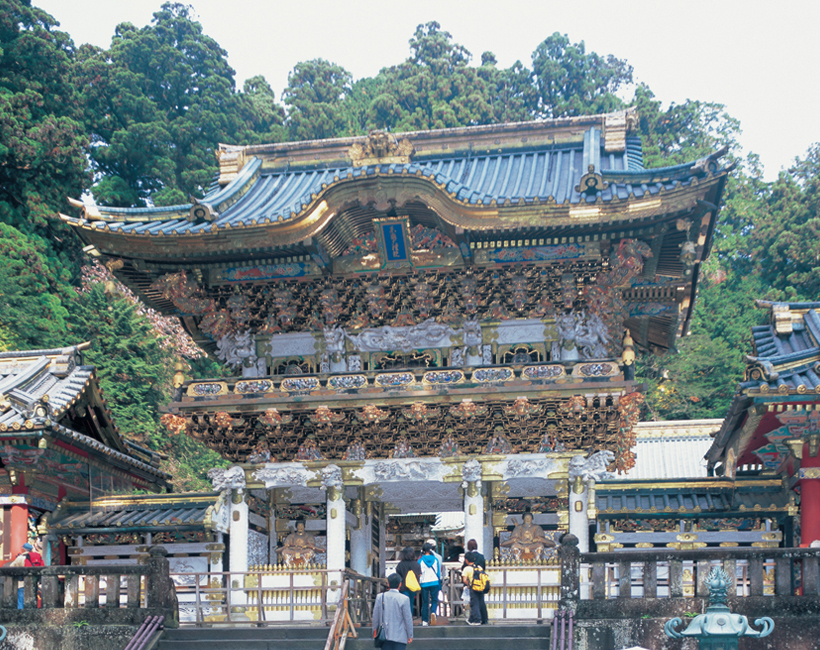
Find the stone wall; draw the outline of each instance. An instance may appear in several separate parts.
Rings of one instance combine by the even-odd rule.
[[[669,599],[623,599],[604,601],[580,601],[575,622],[575,650],[613,650],[637,646],[651,650],[698,650],[698,641],[690,639],[669,639],[664,632],[665,623],[676,616],[684,621],[677,629],[686,628],[693,618],[686,613],[703,613],[707,604],[705,599],[693,598],[682,604]],[[762,629],[753,622],[763,616],[770,616],[775,624],[773,632],[763,639],[747,638],[740,639],[739,650],[816,650],[820,645],[820,599],[801,597],[764,597],[733,598],[729,604],[731,612],[746,615],[753,629]]]
[[[8,634],[0,646],[0,650],[117,650],[125,647],[137,631],[138,626],[64,625],[6,625]]]

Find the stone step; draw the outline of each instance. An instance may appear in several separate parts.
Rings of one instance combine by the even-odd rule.
[[[272,626],[265,628],[218,627],[214,628],[183,628],[166,630],[158,646],[158,650],[221,650],[225,647],[240,647],[244,650],[323,650],[329,629],[325,627],[305,626]],[[542,650],[549,647],[550,629],[549,625],[503,625],[469,626],[460,622],[445,626],[425,627],[417,626],[414,631],[413,650],[440,650],[444,647],[450,650]],[[365,650],[373,647],[370,628],[359,628],[359,639],[348,638],[346,650]]]

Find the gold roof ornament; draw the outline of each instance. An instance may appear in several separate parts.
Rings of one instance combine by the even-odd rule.
[[[354,167],[379,164],[408,164],[414,151],[413,144],[405,138],[400,141],[391,133],[379,130],[371,130],[364,142],[356,142],[348,149],[348,154]]]

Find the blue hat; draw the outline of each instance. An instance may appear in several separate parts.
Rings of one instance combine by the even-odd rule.
[[[32,551],[34,547],[29,543],[25,543],[22,547],[24,551]]]

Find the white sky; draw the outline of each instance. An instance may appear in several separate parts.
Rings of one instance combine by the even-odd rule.
[[[743,147],[761,156],[768,181],[820,139],[818,71],[820,67],[820,2],[809,0],[764,1],[760,0],[565,0],[561,1],[417,0],[413,3],[359,0],[190,0],[206,33],[228,52],[230,65],[236,70],[238,88],[247,77],[263,74],[280,97],[294,64],[316,58],[325,58],[349,70],[355,79],[375,75],[381,68],[402,62],[409,54],[408,42],[418,24],[435,20],[473,54],[473,64],[479,63],[482,51],[494,52],[500,66],[508,67],[518,59],[531,68],[531,54],[546,37],[557,31],[567,34],[572,42],[584,41],[588,50],[625,59],[634,67],[636,81],[646,83],[664,104],[692,99],[722,103],[741,122]],[[78,45],[87,42],[107,48],[116,24],[128,21],[140,27],[148,23],[162,0],[32,0],[55,17]]]

